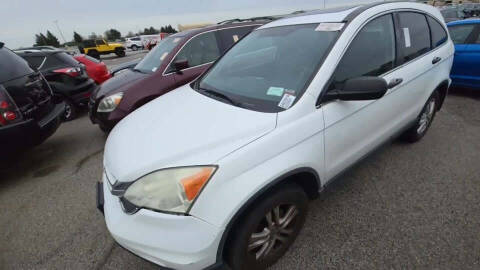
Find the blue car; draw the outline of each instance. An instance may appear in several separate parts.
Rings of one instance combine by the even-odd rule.
[[[452,85],[454,86],[467,88],[480,89],[480,36],[479,38],[480,30],[480,19],[470,19],[452,22],[447,24],[450,35],[455,45],[455,53],[453,66],[451,72]]]

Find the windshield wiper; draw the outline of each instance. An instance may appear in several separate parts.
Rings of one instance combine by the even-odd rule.
[[[235,101],[226,95],[222,93],[209,89],[202,88],[198,87],[198,89],[208,94],[213,95],[224,100],[225,100],[231,104],[236,106],[240,106],[242,104],[240,103]]]

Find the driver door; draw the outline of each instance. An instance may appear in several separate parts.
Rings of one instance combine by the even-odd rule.
[[[322,105],[325,122],[325,166],[328,180],[337,175],[364,156],[389,137],[396,124],[396,115],[402,105],[401,100],[394,101],[394,93],[403,90],[401,84],[389,90],[385,96],[377,100],[359,101],[345,101],[337,100]],[[363,76],[379,76],[390,82],[400,76],[399,70],[393,71],[396,66],[396,48],[395,31],[392,13],[376,18],[366,24],[357,34],[349,46],[337,67],[327,91],[341,89],[346,80]]]

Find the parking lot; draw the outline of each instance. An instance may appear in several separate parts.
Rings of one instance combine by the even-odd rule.
[[[416,268],[445,269],[480,269],[480,105],[480,93],[458,90],[448,96],[443,110],[439,112],[426,138],[415,145],[396,142],[389,144],[326,189],[320,198],[312,202],[306,224],[299,237],[287,254],[272,269],[321,269],[325,268],[348,269],[412,269]],[[106,135],[83,114],[78,119],[63,124],[55,134],[40,146],[0,164],[0,244],[0,269],[158,269],[158,267],[131,254],[115,244],[106,229],[104,220],[95,204],[95,184],[101,177],[103,151]],[[133,52],[123,58],[103,57],[109,67],[141,57],[142,52]]]

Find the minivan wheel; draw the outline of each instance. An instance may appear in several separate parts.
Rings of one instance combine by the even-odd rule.
[[[135,45],[132,45],[131,48],[133,51],[137,51],[138,49],[139,48]]]
[[[424,106],[422,111],[419,116],[415,125],[404,133],[402,136],[403,139],[409,142],[416,142],[423,138],[427,132],[431,125],[433,121],[436,114],[439,98],[438,91],[434,91]]]
[[[262,199],[254,204],[254,208],[249,210],[231,232],[232,236],[226,251],[226,260],[230,267],[235,270],[258,269],[264,269],[274,264],[278,259],[282,257],[297,237],[304,223],[308,209],[308,198],[304,191],[297,185],[293,184],[289,184],[263,196]]]

